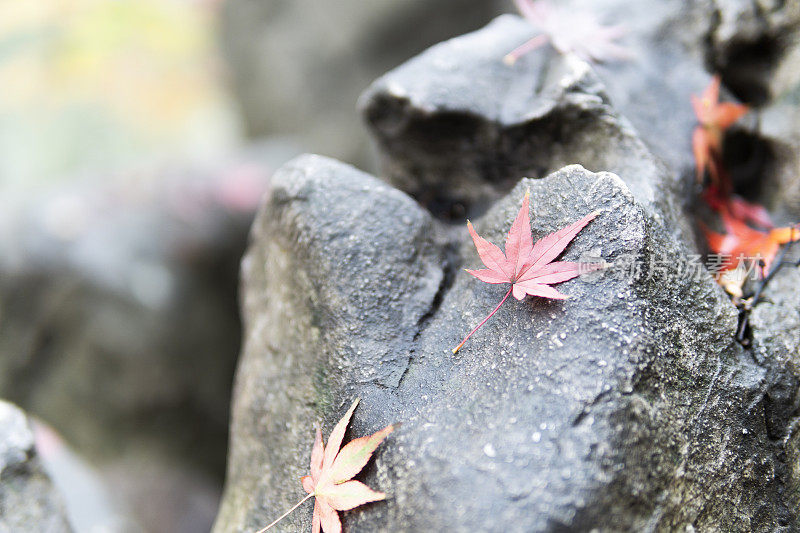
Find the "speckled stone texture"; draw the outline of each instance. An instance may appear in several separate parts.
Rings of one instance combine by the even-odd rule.
[[[42,468],[34,446],[34,437],[25,414],[16,407],[8,403],[0,401],[0,533],[40,532],[45,533],[68,533],[72,531],[66,518],[61,497]]]
[[[613,262],[633,255],[644,263],[658,252],[672,253],[677,265],[632,276],[619,267],[560,285],[572,298],[563,302],[535,300],[509,302],[454,356],[450,350],[503,296],[503,288],[484,284],[457,268],[479,264],[466,230],[442,226],[406,196],[349,166],[318,156],[302,156],[276,173],[272,195],[254,225],[251,248],[243,265],[246,343],[237,381],[227,490],[215,532],[249,531],[267,523],[303,495],[297,480],[306,470],[315,421],[323,420],[326,434],[354,396],[362,398],[349,435],[358,436],[398,420],[404,424],[381,449],[362,477],[371,485],[391,494],[391,499],[344,515],[351,531],[451,531],[672,530],[721,527],[727,531],[776,531],[787,518],[779,456],[764,424],[766,373],[734,340],[737,312],[710,277],[688,282],[678,271],[684,253],[618,176],[570,166],[541,180],[524,180],[476,223],[478,232],[499,243],[519,207],[524,191],[530,189],[534,236],[542,236],[597,208],[603,213],[580,234],[564,255],[568,261],[592,255]],[[310,528],[310,504],[281,523],[281,532]]]

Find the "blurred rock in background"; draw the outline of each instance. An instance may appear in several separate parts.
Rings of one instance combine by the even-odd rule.
[[[247,133],[251,137],[292,134],[298,137],[304,150],[337,157],[364,167],[370,161],[367,137],[354,110],[358,96],[375,78],[435,43],[480,27],[495,14],[513,9],[512,1],[488,0],[387,0],[320,2],[316,0],[229,0],[223,5],[221,31],[223,48]]]
[[[78,532],[107,533],[115,532],[141,533],[142,529],[137,525],[123,502],[113,498],[97,471],[69,447],[52,428],[38,420],[31,424],[35,441],[36,452],[44,470],[50,477],[55,488],[62,496],[66,516],[73,529]]]
[[[113,481],[114,493],[127,499],[146,531],[197,531],[208,527],[214,515],[225,464],[231,381],[238,354],[240,331],[237,301],[239,263],[255,207],[266,188],[273,167],[292,152],[284,145],[261,145],[213,168],[176,170],[107,184],[104,180],[61,188],[44,196],[3,198],[0,230],[0,396],[16,402],[51,425]]]

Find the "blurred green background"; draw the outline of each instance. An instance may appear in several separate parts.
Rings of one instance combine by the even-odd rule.
[[[239,128],[232,103],[224,88],[224,75],[215,44],[215,20],[221,1],[207,0],[0,0],[0,154],[0,186],[30,187],[83,174],[181,160],[211,159],[229,150],[239,140]]]

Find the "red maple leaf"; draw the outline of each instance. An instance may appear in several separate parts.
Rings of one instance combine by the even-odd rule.
[[[374,491],[364,484],[351,478],[358,474],[367,463],[378,446],[398,425],[390,425],[371,435],[353,440],[340,449],[345,432],[354,411],[359,403],[357,398],[347,412],[339,421],[330,434],[327,446],[323,445],[321,429],[317,427],[315,440],[311,455],[310,474],[301,478],[301,484],[309,495],[273,522],[257,533],[263,533],[289,514],[311,497],[316,497],[312,521],[312,533],[319,533],[321,528],[325,533],[341,533],[342,526],[337,512],[352,509],[363,504],[385,499],[386,495],[381,492]]]
[[[692,95],[692,103],[699,125],[694,131],[692,143],[696,166],[697,180],[702,183],[707,170],[711,183],[703,193],[703,198],[712,209],[720,213],[727,213],[740,220],[749,222],[766,229],[774,227],[766,209],[761,205],[749,202],[738,196],[734,195],[732,182],[722,162],[722,152],[724,131],[728,128],[749,110],[748,106],[731,102],[719,102],[720,76],[714,76],[709,85],[700,97]]]
[[[719,255],[722,260],[720,266],[722,271],[732,270],[743,260],[755,262],[763,262],[764,269],[767,273],[781,245],[800,239],[800,230],[796,227],[788,227],[776,228],[769,231],[762,231],[754,229],[727,212],[723,212],[722,216],[726,231],[723,235],[705,228],[704,230],[709,247],[712,252]]]
[[[738,196],[733,194],[725,195],[714,185],[710,185],[704,191],[702,195],[703,199],[710,208],[720,214],[728,214],[737,220],[749,222],[763,229],[770,229],[774,227],[772,220],[767,210],[762,205],[749,202]]]
[[[610,26],[601,25],[592,14],[582,11],[569,10],[557,7],[545,0],[515,0],[516,6],[525,19],[541,32],[541,33],[520,46],[505,56],[504,61],[512,65],[522,56],[548,42],[562,54],[573,53],[585,61],[603,62],[605,61],[631,59],[632,55],[628,49],[614,42],[626,33],[620,25]]]
[[[720,77],[716,74],[701,96],[691,95],[691,101],[699,126],[694,130],[692,144],[695,158],[698,181],[702,182],[707,169],[712,183],[716,186],[725,197],[731,192],[730,180],[724,172],[721,161],[723,136],[725,130],[734,123],[749,110],[748,106],[731,102],[719,102]]]
[[[529,215],[529,194],[526,193],[522,206],[508,233],[504,253],[495,245],[487,241],[478,235],[469,221],[468,228],[481,260],[487,268],[479,270],[466,270],[481,281],[493,284],[511,283],[511,287],[496,308],[475,328],[466,337],[452,352],[457,353],[472,334],[480,328],[500,307],[511,294],[520,301],[528,295],[554,299],[565,299],[569,297],[557,291],[551,285],[563,282],[583,274],[606,267],[605,263],[585,263],[554,261],[583,228],[600,213],[593,212],[570,225],[540,239],[534,244],[532,237]]]

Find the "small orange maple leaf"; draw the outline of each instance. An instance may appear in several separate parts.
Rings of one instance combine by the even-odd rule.
[[[763,261],[764,268],[767,273],[781,245],[800,239],[800,229],[796,227],[788,227],[776,228],[769,231],[762,231],[754,229],[727,212],[723,212],[722,217],[727,232],[723,234],[704,228],[705,235],[710,249],[713,253],[718,254],[723,259],[720,265],[722,271],[728,271],[736,268],[741,260]]]
[[[308,495],[296,505],[273,522],[257,533],[263,533],[289,514],[311,497],[316,497],[312,521],[312,532],[341,533],[342,526],[337,512],[352,509],[363,504],[386,499],[385,493],[374,491],[363,483],[351,479],[365,466],[378,446],[399,424],[390,425],[371,435],[353,440],[340,449],[345,432],[354,411],[360,400],[356,399],[347,412],[339,421],[330,434],[327,446],[323,445],[321,429],[317,427],[315,440],[311,455],[310,474],[301,478],[301,483]]]
[[[734,123],[749,110],[748,106],[731,102],[719,102],[720,77],[715,75],[708,86],[699,98],[695,95],[690,96],[695,114],[700,125],[694,130],[692,142],[698,181],[702,182],[706,169],[712,182],[724,196],[730,195],[731,190],[730,180],[724,172],[721,161],[723,136],[725,130]]]

